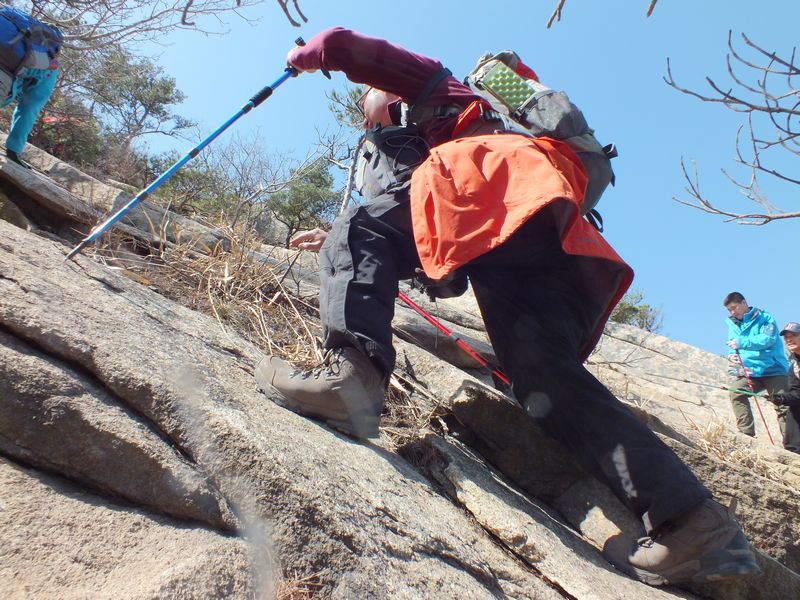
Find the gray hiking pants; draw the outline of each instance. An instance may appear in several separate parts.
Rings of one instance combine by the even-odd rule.
[[[600,277],[609,264],[567,256],[561,249],[554,217],[545,209],[527,222],[507,242],[465,266],[499,362],[512,381],[515,396],[538,423],[573,452],[578,461],[605,483],[651,530],[689,510],[711,495],[673,452],[584,368],[579,355],[602,308],[587,302],[583,287],[591,277]],[[405,198],[354,207],[337,221],[322,250],[320,303],[327,347],[356,343],[387,373],[393,368],[395,355],[391,345],[391,322],[399,278],[410,277],[420,264],[411,233],[411,216]]]

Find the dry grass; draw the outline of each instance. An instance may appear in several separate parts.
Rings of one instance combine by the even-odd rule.
[[[767,479],[781,483],[785,483],[781,473],[762,458],[757,449],[744,445],[731,434],[725,424],[719,421],[713,421],[700,425],[685,415],[690,431],[706,453],[722,461],[742,466]]]
[[[293,265],[298,254],[274,261],[274,266],[255,260],[253,252],[262,249],[251,230],[225,230],[224,242],[212,248],[199,248],[195,240],[188,240],[151,249],[148,255],[135,254],[126,248],[136,247],[136,242],[117,233],[93,250],[95,259],[184,306],[213,316],[222,328],[233,330],[256,345],[266,354],[277,355],[303,368],[318,366],[322,360],[318,309],[283,282],[285,275]],[[418,439],[421,430],[427,428],[433,415],[419,405],[434,406],[437,400],[398,367],[391,379],[381,424],[388,449],[396,450]],[[157,239],[165,239],[164,226],[151,226],[151,234]],[[422,397],[418,403],[413,396]]]
[[[436,416],[437,408],[427,409],[423,406],[437,406],[438,402],[426,389],[422,387],[396,367],[391,377],[381,421],[380,429],[385,436],[385,446],[392,451],[397,451],[417,441],[423,430],[428,429],[432,419]],[[414,397],[425,396],[419,400]]]
[[[289,264],[285,259],[274,266],[257,260],[252,256],[257,247],[252,232],[227,230],[223,243],[198,251],[198,245],[193,239],[163,246],[144,256],[120,249],[131,246],[130,241],[118,238],[95,249],[95,258],[142,284],[187,307],[213,316],[224,330],[233,330],[259,347],[267,354],[275,354],[304,366],[318,363],[322,358],[317,346],[320,332],[316,308],[299,298],[292,296],[283,284],[282,277]]]
[[[212,316],[223,329],[234,331],[257,346],[266,354],[278,355],[298,366],[307,367],[319,365],[322,359],[319,339],[321,332],[318,309],[311,304],[317,300],[300,298],[296,286],[284,285],[284,275],[292,266],[295,255],[276,252],[269,264],[256,259],[253,252],[265,250],[250,231],[226,231],[224,242],[212,248],[199,248],[195,240],[186,240],[146,249],[141,243],[116,231],[104,237],[103,242],[87,249],[86,253],[113,270],[186,307]],[[398,366],[390,380],[381,426],[383,446],[391,452],[413,447],[434,416],[437,400]],[[302,577],[296,572],[284,573],[281,579],[273,583],[272,594],[277,600],[307,600],[323,596],[326,571]],[[162,227],[153,227],[157,239],[166,239]]]
[[[327,572],[323,571],[306,577],[299,577],[297,573],[291,574],[277,583],[274,596],[275,600],[308,600],[318,597],[322,587],[321,578]]]

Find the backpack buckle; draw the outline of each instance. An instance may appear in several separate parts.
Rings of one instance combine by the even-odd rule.
[[[618,156],[618,152],[615,144],[611,143],[603,147],[603,151],[607,158],[610,159],[616,158]]]

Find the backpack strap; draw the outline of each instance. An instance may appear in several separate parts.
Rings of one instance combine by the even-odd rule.
[[[31,55],[32,49],[31,37],[30,30],[26,30],[25,32],[21,32],[23,44],[25,49],[25,53],[23,58],[19,66],[15,75],[22,70],[23,65],[27,64],[29,56]]]
[[[444,67],[439,71],[437,72],[430,78],[417,97],[411,107],[412,111],[417,108],[421,107],[426,103],[428,98],[437,85],[445,78],[452,75],[452,73],[448,68]]]
[[[595,137],[591,130],[580,136],[574,136],[563,140],[569,144],[571,148],[577,152],[591,152],[599,155],[608,160],[618,157],[618,152],[614,143],[602,147]],[[612,170],[610,181],[611,185],[615,185],[615,176]],[[602,218],[600,222],[601,227],[598,231],[602,231]]]
[[[18,64],[13,70],[12,74],[15,78],[22,68],[31,51],[30,34],[30,30],[21,28],[17,22],[6,14],[0,14],[0,16],[12,24],[17,31],[17,34],[12,39],[5,43],[9,46],[13,46],[22,41],[25,49],[25,52],[22,58]],[[6,9],[2,11],[5,13]]]
[[[604,229],[603,219],[599,212],[595,209],[591,209],[585,216],[585,217],[589,222],[598,232],[602,233]]]
[[[588,132],[578,136],[573,136],[562,140],[567,143],[577,152],[592,152],[600,155],[606,158],[610,158],[605,149],[597,140],[591,130]]]
[[[409,122],[419,123],[434,117],[441,117],[454,116],[460,113],[461,108],[452,106],[439,106],[431,108],[425,106],[430,95],[438,84],[447,77],[453,74],[448,68],[444,67],[435,73],[427,82],[413,103],[409,108],[406,116]]]
[[[606,155],[608,159],[612,159],[618,157],[618,152],[614,142],[603,147],[603,150]]]

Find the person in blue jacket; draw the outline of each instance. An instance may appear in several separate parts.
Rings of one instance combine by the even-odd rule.
[[[755,437],[754,421],[748,394],[750,383],[755,392],[766,391],[770,400],[774,405],[782,435],[786,445],[786,425],[788,409],[776,403],[775,396],[784,393],[788,386],[788,364],[779,335],[779,329],[775,320],[768,312],[755,307],[750,307],[742,294],[738,292],[732,292],[725,297],[723,303],[730,315],[726,320],[728,326],[729,374],[732,378],[730,389],[730,398],[738,429],[742,434]]]
[[[6,142],[6,156],[11,160],[27,168],[31,167],[21,159],[21,155],[41,109],[46,105],[55,87],[58,73],[58,60],[53,56],[47,69],[24,67],[16,78],[10,96],[2,103],[3,107],[11,104],[17,98],[18,103],[12,116],[9,133]]]

